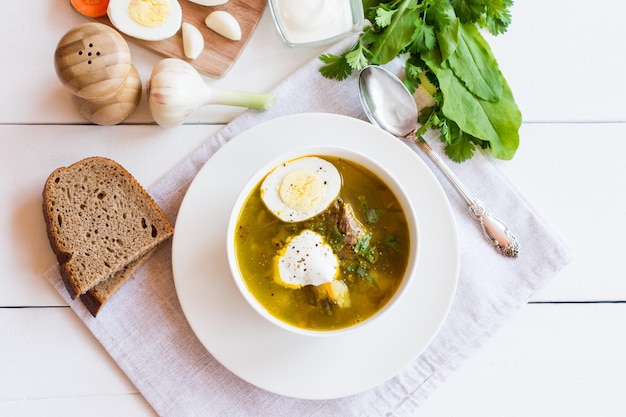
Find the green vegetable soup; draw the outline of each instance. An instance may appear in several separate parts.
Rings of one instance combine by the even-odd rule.
[[[321,156],[327,161],[332,163],[340,173],[342,183],[338,196],[327,209],[307,220],[296,222],[283,222],[268,209],[261,196],[261,181],[253,189],[241,209],[235,230],[235,254],[238,266],[249,291],[270,314],[284,322],[302,329],[327,331],[350,327],[367,319],[384,307],[400,286],[408,266],[411,243],[406,215],[398,199],[386,184],[376,175],[361,165],[338,157]],[[278,277],[277,259],[285,250],[292,238],[306,230],[317,233],[331,249],[338,262],[337,274],[332,282],[319,285],[304,285],[296,288],[284,284]]]

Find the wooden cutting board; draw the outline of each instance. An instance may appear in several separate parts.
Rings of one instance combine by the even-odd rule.
[[[195,67],[199,72],[219,79],[227,73],[243,50],[261,17],[267,2],[266,0],[230,0],[224,5],[208,7],[192,3],[186,0],[179,0],[183,13],[183,22],[191,23],[199,29],[203,35],[205,43],[204,51],[194,61],[185,57],[183,50],[182,32],[181,30],[173,37],[160,41],[146,41],[133,38],[122,34],[128,41],[146,48],[166,57],[174,57],[183,59]],[[232,41],[207,28],[204,22],[207,15],[214,10],[223,10],[232,14],[239,22],[242,32],[242,39],[238,41]],[[107,16],[95,20],[113,27]]]

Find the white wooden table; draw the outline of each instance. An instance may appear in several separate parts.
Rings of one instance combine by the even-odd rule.
[[[622,21],[626,8],[619,0],[598,0],[591,6],[581,0],[526,0],[515,3],[510,33],[490,41],[524,116],[520,149],[513,161],[497,163],[549,223],[574,249],[576,258],[477,352],[413,415],[418,416],[590,416],[623,416],[623,390],[626,385],[626,283],[621,246],[626,230],[626,193],[624,189],[626,148],[625,59],[626,26]],[[55,262],[41,221],[40,192],[46,177],[54,168],[97,153],[120,161],[147,187],[242,110],[231,108],[203,108],[187,124],[173,131],[153,126],[145,101],[125,125],[98,128],[83,122],[54,74],[53,53],[60,36],[85,19],[70,11],[67,0],[25,1],[0,3],[1,43],[0,153],[0,357],[0,416],[154,416],[153,410],[41,274]],[[232,70],[222,80],[207,79],[208,83],[234,89],[267,90],[322,51],[318,49],[291,49],[282,45],[266,11],[248,46]],[[132,59],[144,81],[159,57],[131,44]]]

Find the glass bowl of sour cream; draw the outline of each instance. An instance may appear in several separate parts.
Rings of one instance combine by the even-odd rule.
[[[361,30],[364,21],[362,0],[269,0],[268,2],[271,14],[281,37],[286,44],[293,47],[304,46],[315,46],[330,43],[350,34]]]

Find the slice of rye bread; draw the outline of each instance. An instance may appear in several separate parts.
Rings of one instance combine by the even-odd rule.
[[[61,276],[72,299],[76,299],[98,284],[114,276],[172,236],[173,228],[154,201],[130,173],[116,162],[102,157],[90,157],[77,162],[68,167],[61,167],[52,172],[45,184],[43,192],[43,210],[50,242],[60,264]],[[126,279],[131,274],[121,273]]]
[[[121,270],[116,273],[111,277],[97,284],[85,293],[80,295],[81,300],[93,317],[96,317],[104,305],[133,274],[143,263],[148,258],[149,258],[156,249],[150,251],[140,258],[128,264]]]

